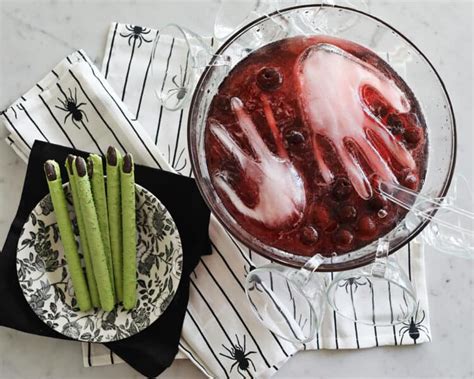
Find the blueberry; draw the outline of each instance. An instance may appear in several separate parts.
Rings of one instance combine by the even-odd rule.
[[[285,135],[285,139],[288,145],[291,146],[299,146],[305,143],[305,138],[304,134],[299,131],[295,130],[289,130]]]
[[[281,74],[277,69],[269,67],[263,67],[257,74],[257,84],[262,90],[267,91],[273,91],[279,88],[283,82],[283,78]]]

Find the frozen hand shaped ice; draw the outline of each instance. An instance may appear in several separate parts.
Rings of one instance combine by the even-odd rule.
[[[214,177],[216,186],[222,189],[237,209],[246,216],[262,223],[267,227],[273,229],[282,229],[293,226],[302,218],[306,202],[306,198],[303,180],[291,162],[286,151],[276,126],[272,111],[267,99],[262,95],[263,108],[266,120],[273,134],[277,148],[277,155],[271,152],[259,133],[251,118],[247,113],[241,100],[234,97],[231,101],[231,107],[238,121],[238,125],[247,138],[256,158],[249,156],[238,144],[221,124],[211,121],[210,125],[211,131],[230,154],[235,157],[245,175],[255,182],[258,188],[258,203],[252,208],[247,206],[240,198],[235,188],[230,184],[226,172],[217,172]]]
[[[410,153],[392,134],[379,118],[368,109],[361,97],[361,92],[368,87],[377,90],[389,105],[399,113],[405,113],[410,110],[408,100],[400,88],[392,81],[379,72],[374,67],[336,46],[326,43],[320,43],[307,48],[300,56],[295,67],[300,106],[304,121],[313,132],[313,147],[316,161],[325,182],[329,184],[333,179],[333,174],[326,162],[321,143],[321,138],[327,138],[333,146],[354,188],[363,200],[372,197],[372,191],[367,174],[362,168],[359,157],[363,157],[372,171],[384,181],[398,183],[393,171],[393,161],[397,161],[401,167],[411,170],[415,169],[416,164]]]

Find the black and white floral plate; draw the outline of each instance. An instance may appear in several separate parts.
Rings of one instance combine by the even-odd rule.
[[[76,340],[94,342],[105,342],[116,341],[133,335],[145,329],[161,315],[174,297],[180,280],[182,268],[182,250],[180,236],[171,215],[155,196],[141,186],[136,185],[137,205],[137,247],[138,291],[137,306],[132,311],[127,311],[119,304],[111,313],[100,310],[81,312],[77,306],[61,242],[49,194],[43,198],[32,211],[24,227],[18,243],[16,264],[18,277],[25,298],[38,317],[54,330]],[[64,184],[66,196],[75,234],[79,243],[78,230],[68,184]]]

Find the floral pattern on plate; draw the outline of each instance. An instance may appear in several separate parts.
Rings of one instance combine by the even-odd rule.
[[[94,342],[110,342],[129,337],[145,329],[161,315],[172,301],[180,281],[182,269],[182,249],[179,233],[170,214],[157,198],[143,187],[136,185],[137,253],[138,295],[136,308],[128,311],[118,304],[112,312],[94,309],[87,312],[81,312],[77,306],[55,216],[49,195],[45,196],[33,210],[23,228],[18,244],[16,265],[19,282],[24,295],[30,306],[40,319],[56,331],[76,340]],[[82,260],[77,225],[68,184],[65,184],[66,197],[74,231]]]

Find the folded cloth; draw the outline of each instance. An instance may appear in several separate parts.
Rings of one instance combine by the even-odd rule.
[[[402,339],[406,325],[391,327],[375,327],[356,324],[339,316],[328,309],[320,332],[314,341],[304,346],[297,346],[278,338],[263,327],[254,316],[245,298],[244,283],[246,274],[250,268],[269,262],[233,239],[212,216],[209,231],[213,245],[214,255],[203,258],[191,277],[190,297],[179,348],[210,377],[240,377],[242,370],[236,368],[237,359],[227,350],[242,348],[249,356],[247,376],[266,376],[272,374],[291,356],[300,349],[324,349],[365,348],[375,346],[409,344],[425,342],[430,339],[428,309],[423,257],[423,250],[414,245],[403,249],[397,253],[404,268],[409,273],[418,293],[420,316],[418,320],[425,328],[416,341],[406,336]],[[157,31],[147,28],[140,28],[145,38],[134,44],[134,38],[130,39],[131,30],[140,30],[130,25],[113,24],[109,35],[108,46],[104,58],[103,71],[108,83],[93,69],[94,75],[82,79],[94,80],[95,75],[111,91],[111,87],[122,96],[128,110],[128,118],[138,119],[143,128],[133,120],[130,125],[120,123],[120,134],[135,141],[137,129],[143,143],[152,151],[156,151],[156,145],[167,154],[159,162],[165,169],[178,171],[184,175],[191,175],[185,129],[187,122],[187,108],[176,112],[170,112],[159,106],[154,96],[154,85],[150,69],[152,45],[150,41]],[[5,122],[11,133],[11,141],[19,152],[22,143],[19,134],[28,141],[31,131],[31,122],[21,109],[23,103],[20,99],[13,107],[21,107],[16,112],[19,119],[14,119],[14,109],[6,110],[12,124]],[[64,123],[61,117],[60,124],[50,121],[41,123],[41,131],[61,137],[61,127],[67,126],[74,131],[71,118]],[[379,295],[374,303],[374,317],[386,311],[393,299],[388,291]],[[176,53],[171,46],[160,46],[159,55],[164,66]],[[99,139],[103,124],[100,119],[85,125],[96,125],[88,130]],[[179,65],[169,66],[168,80],[180,75]],[[81,94],[79,103],[87,103],[81,107],[91,115],[90,101]],[[81,142],[93,148],[93,142],[83,130]],[[100,105],[103,101],[103,91],[98,91],[93,99]],[[365,309],[373,304],[356,303],[356,309]],[[62,71],[71,63],[64,61],[55,70]],[[52,80],[48,88],[63,80],[48,75]],[[55,109],[54,113],[64,117],[65,113]],[[93,352],[87,362],[94,364]],[[42,90],[32,89],[36,97]],[[50,101],[55,102],[57,96],[51,96]],[[22,154],[28,155],[28,149],[22,150]],[[26,94],[26,102],[32,94]],[[126,108],[119,102],[121,110]]]
[[[197,277],[192,280],[197,284],[191,286],[189,309],[183,328],[182,340],[186,342],[196,357],[200,357],[214,375],[219,376],[229,375],[239,377],[238,371],[227,372],[233,362],[220,354],[228,355],[223,346],[233,347],[246,336],[249,351],[258,351],[259,357],[254,359],[255,355],[250,355],[256,366],[257,375],[272,373],[299,349],[330,349],[363,348],[385,345],[414,344],[413,338],[402,338],[406,325],[391,327],[375,327],[356,324],[339,316],[331,310],[327,309],[318,338],[305,346],[294,346],[262,331],[262,327],[252,322],[254,317],[250,312],[243,290],[244,279],[250,267],[270,263],[267,259],[261,257],[233,239],[216,223],[211,222],[210,231],[215,252],[212,256],[204,258],[195,271]],[[102,67],[102,71],[115,92],[124,94],[124,103],[162,152],[166,152],[165,157],[173,168],[184,175],[192,175],[187,145],[187,134],[182,130],[187,126],[188,107],[176,112],[169,111],[160,106],[158,110],[154,91],[156,87],[163,87],[163,83],[156,83],[150,71],[153,44],[144,42],[138,49],[129,44],[127,37],[134,26],[114,23],[110,30]],[[419,300],[418,322],[423,318],[422,324],[428,333],[421,333],[416,343],[430,341],[430,333],[423,246],[413,243],[398,251],[399,263],[408,274],[416,289]],[[180,78],[180,63],[185,67],[183,52],[173,47],[173,43],[162,38],[155,54],[154,69],[166,71],[166,79]],[[387,292],[378,294],[374,306],[374,317],[384,314],[391,305],[399,302],[387,287]],[[405,67],[397,64],[390,54],[380,54],[401,73]],[[355,310],[372,309],[370,304],[356,300]],[[157,30],[141,27],[150,36],[156,36]],[[216,48],[212,38],[204,39],[212,47]],[[326,274],[330,279],[334,274]]]
[[[147,376],[157,376],[171,364],[178,350],[178,345],[189,295],[189,276],[199,261],[201,255],[210,253],[210,243],[207,233],[207,226],[210,214],[193,180],[171,173],[138,165],[135,170],[136,182],[156,195],[169,211],[177,225],[182,242],[183,252],[183,270],[182,277],[175,296],[169,306],[159,319],[142,332],[123,340],[105,344],[107,347],[141,373]],[[32,148],[19,208],[10,230],[0,258],[0,297],[2,301],[0,316],[0,325],[35,334],[60,338],[67,338],[49,328],[36,315],[27,303],[20,288],[16,273],[16,256],[17,244],[24,224],[33,208],[49,191],[44,177],[43,164],[47,159],[54,159],[60,162],[64,162],[68,154],[87,156],[87,153],[65,147],[37,141]],[[191,213],[193,218],[188,217]]]

